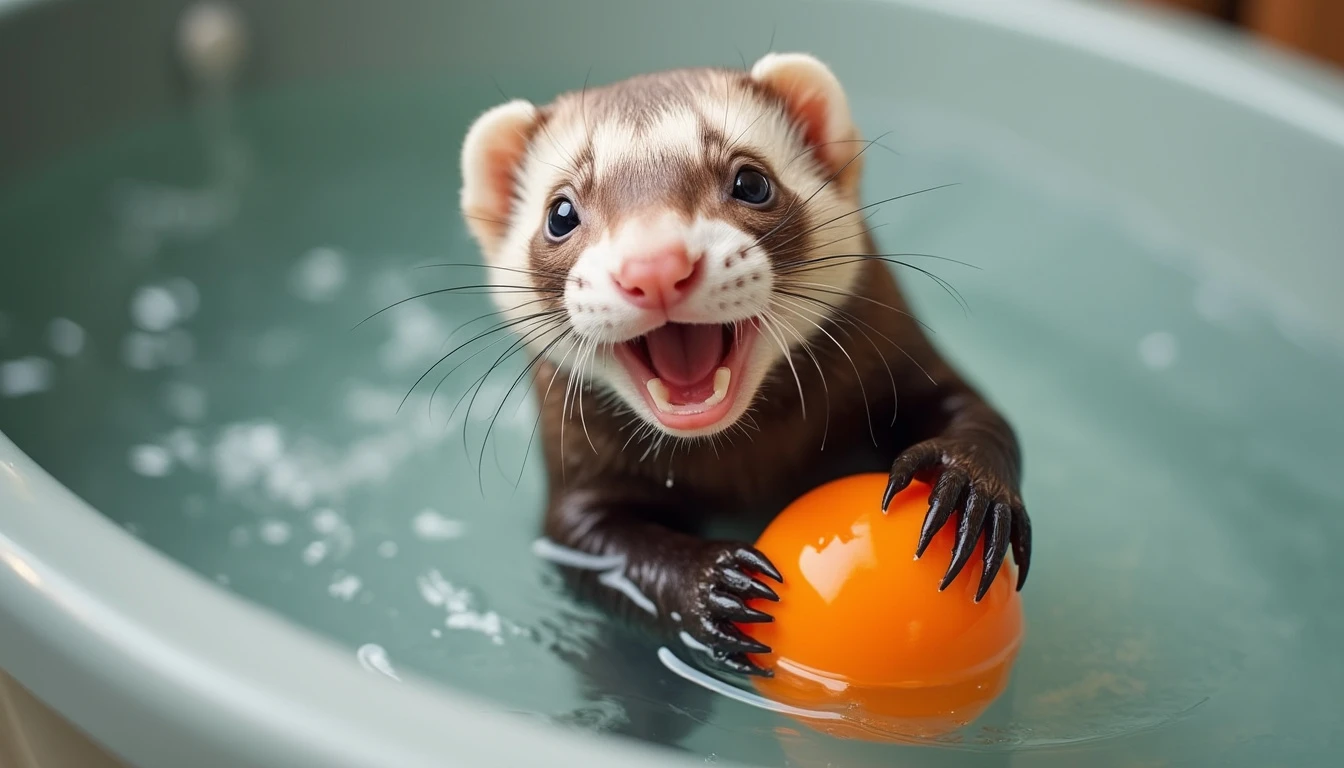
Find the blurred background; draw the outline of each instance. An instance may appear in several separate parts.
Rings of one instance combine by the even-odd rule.
[[[1275,46],[1288,49],[1344,69],[1344,3],[1339,0],[1136,0],[1141,3],[1176,8],[1240,28]]]

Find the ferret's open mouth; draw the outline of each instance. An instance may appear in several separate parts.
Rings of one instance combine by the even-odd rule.
[[[731,410],[741,386],[747,356],[758,332],[753,321],[734,324],[708,325],[669,323],[642,336],[616,346],[616,355],[628,372],[649,406],[663,425],[672,430],[693,431],[713,426],[724,419]]]

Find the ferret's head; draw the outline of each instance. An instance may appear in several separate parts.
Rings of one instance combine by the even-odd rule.
[[[650,425],[680,438],[711,435],[731,427],[746,412],[769,374],[789,376],[789,351],[813,338],[832,306],[851,291],[860,260],[845,257],[863,246],[864,222],[858,213],[859,156],[862,149],[841,85],[826,66],[807,54],[770,54],[748,72],[701,69],[663,72],[563,95],[543,108],[518,99],[495,107],[476,120],[463,143],[461,208],[498,282],[513,285],[495,298],[530,347],[570,373],[609,391]]]

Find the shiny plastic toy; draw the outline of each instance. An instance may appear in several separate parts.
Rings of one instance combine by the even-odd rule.
[[[782,512],[762,534],[756,545],[780,570],[784,582],[776,588],[780,601],[769,605],[774,622],[741,625],[741,629],[772,648],[772,652],[752,659],[775,673],[755,683],[770,698],[804,708],[844,712],[845,720],[810,720],[807,725],[833,734],[880,740],[934,736],[957,729],[978,717],[1006,687],[1022,634],[1022,614],[1014,567],[1007,564],[978,604],[974,599],[982,571],[981,542],[961,576],[939,591],[956,534],[953,524],[941,530],[921,560],[913,557],[928,503],[929,485],[916,482],[895,497],[885,515],[879,506],[887,475],[875,474],[842,478],[805,494]]]

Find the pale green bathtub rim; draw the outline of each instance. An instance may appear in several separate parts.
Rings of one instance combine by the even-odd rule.
[[[407,676],[401,684],[361,670],[351,653],[224,590],[135,539],[76,497],[0,434],[0,665],[68,718],[133,763],[145,767],[251,765],[351,768],[465,765],[687,766],[702,763],[630,744],[561,731],[495,711],[494,706]],[[1049,0],[1019,0],[1010,4],[981,0],[878,0],[997,27],[1146,70],[1279,120],[1289,127],[1344,150],[1344,89],[1307,65],[1246,47],[1217,35],[1187,32],[1154,21],[1150,14]],[[37,0],[0,0],[1,15]]]

